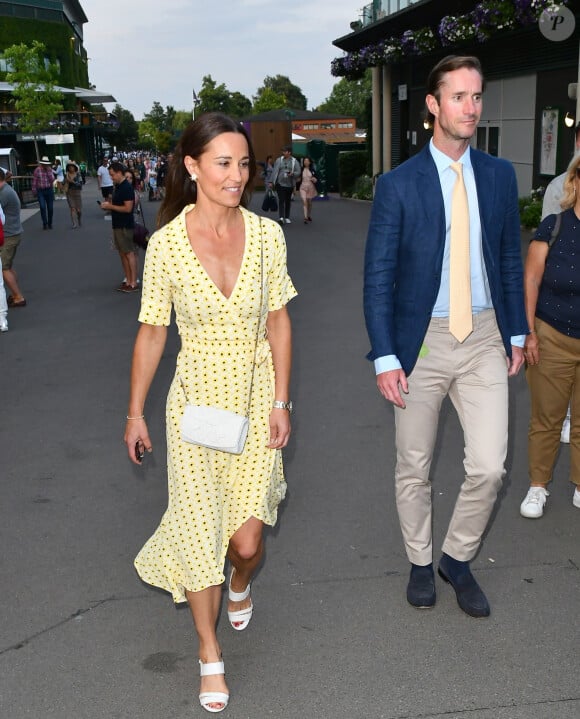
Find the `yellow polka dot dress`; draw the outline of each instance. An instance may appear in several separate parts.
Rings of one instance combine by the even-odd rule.
[[[181,341],[175,375],[167,397],[166,422],[168,458],[168,507],[157,530],[136,557],[135,566],[142,580],[172,593],[175,602],[186,601],[185,590],[198,591],[223,582],[225,558],[230,537],[252,515],[270,526],[276,523],[278,506],[286,492],[281,451],[269,449],[269,417],[274,397],[274,368],[265,329],[267,313],[281,308],[297,294],[286,269],[286,249],[283,234],[278,224],[241,208],[245,225],[245,248],[239,277],[230,297],[226,298],[212,281],[195,255],[186,233],[185,216],[194,206],[189,204],[179,215],[150,238],[144,268],[140,323],[169,326],[173,306]],[[242,455],[234,455],[182,442],[180,424],[186,402],[217,407],[245,414],[248,407],[258,321],[259,338],[250,407],[248,436]],[[263,241],[263,300],[260,308],[260,257],[261,237]]]

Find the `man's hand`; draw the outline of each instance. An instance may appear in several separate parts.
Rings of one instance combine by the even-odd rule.
[[[512,356],[511,361],[508,357],[508,376],[511,377],[517,375],[520,369],[524,363],[524,353],[523,348],[517,347],[512,344]]]
[[[377,385],[381,393],[388,401],[401,408],[405,408],[406,406],[402,396],[401,391],[406,394],[408,393],[408,384],[405,372],[401,369],[397,369],[377,374]]]

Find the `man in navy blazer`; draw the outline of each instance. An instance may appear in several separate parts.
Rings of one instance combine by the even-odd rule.
[[[454,588],[460,608],[473,617],[489,616],[489,603],[472,574],[469,566],[479,547],[505,473],[508,421],[508,376],[516,375],[522,365],[524,337],[528,332],[524,308],[517,183],[511,163],[470,148],[482,110],[483,76],[479,61],[475,57],[448,56],[432,69],[427,82],[426,108],[433,127],[433,139],[422,151],[378,180],[368,233],[365,261],[364,311],[380,393],[394,405],[397,457],[395,484],[397,507],[407,555],[412,565],[406,598],[414,607],[433,607],[436,599],[431,538],[431,486],[429,475],[441,404],[448,394],[461,420],[465,444],[464,477],[444,543],[438,572]],[[449,331],[451,202],[458,176],[463,178],[467,200],[463,236],[469,248],[467,306],[468,336],[458,339]]]

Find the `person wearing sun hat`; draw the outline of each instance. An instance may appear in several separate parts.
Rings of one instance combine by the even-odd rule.
[[[47,156],[43,156],[39,161],[36,169],[34,170],[32,182],[32,191],[38,200],[43,224],[43,230],[52,229],[54,197],[54,175],[51,162]]]

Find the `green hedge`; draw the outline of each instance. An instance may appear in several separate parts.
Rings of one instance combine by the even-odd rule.
[[[22,43],[30,46],[33,40],[38,40],[45,45],[47,55],[53,63],[58,59],[60,66],[59,84],[65,87],[89,87],[88,66],[86,60],[76,54],[70,40],[71,34],[71,28],[66,24],[2,16],[0,24],[0,55],[7,47]],[[76,98],[65,96],[64,105],[65,109],[76,109]],[[5,74],[0,72],[0,80],[5,80]],[[87,53],[83,50],[85,57]]]
[[[340,152],[338,158],[339,184],[339,190],[341,195],[349,197],[353,195],[357,179],[368,174],[368,156],[366,151],[349,151],[345,152]]]
[[[520,221],[522,226],[528,229],[536,229],[540,223],[542,211],[542,199],[536,197],[528,196],[519,198]]]

